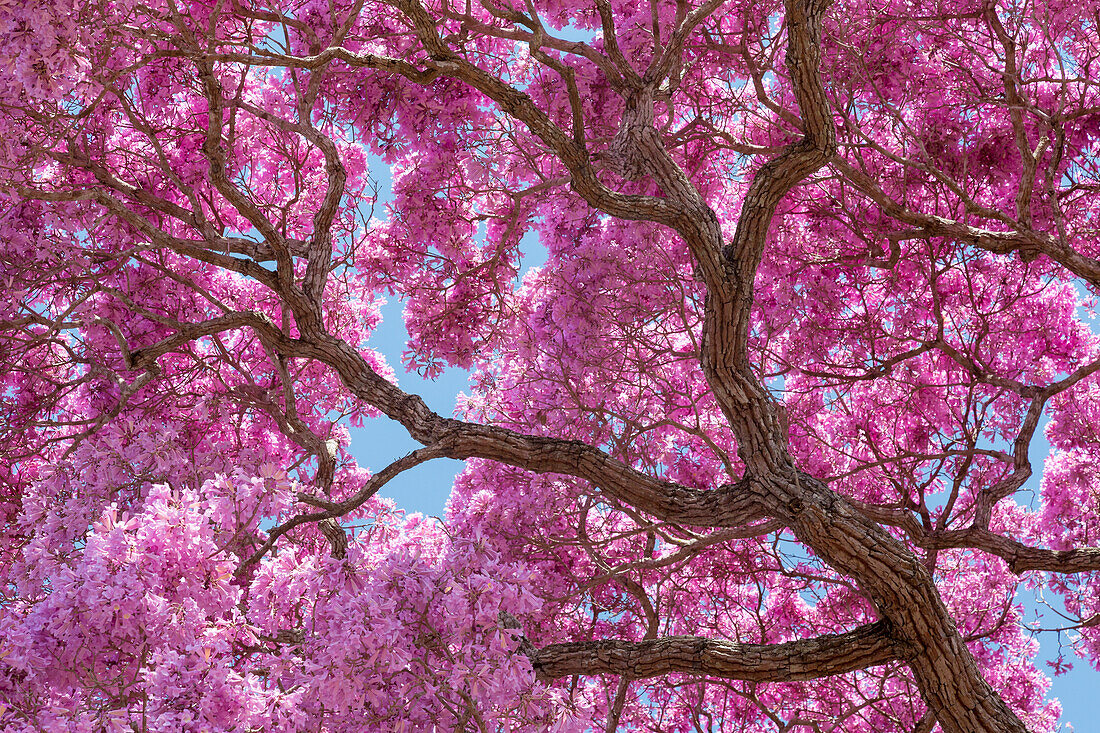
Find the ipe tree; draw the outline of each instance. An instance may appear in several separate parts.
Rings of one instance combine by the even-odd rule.
[[[0,0],[0,575],[0,726],[6,731],[1054,731],[1059,714],[1021,603],[1039,590],[1063,611],[1065,653],[1100,659],[1100,341],[1088,321],[1100,277],[1100,39],[1096,7],[1076,0],[154,0]],[[471,370],[471,392],[448,417],[402,389],[371,339],[383,297],[404,299],[409,339],[403,365],[430,377],[449,365]],[[442,522],[407,514],[376,492],[401,472],[439,458],[465,459]],[[395,420],[422,447],[388,465],[359,466],[348,450],[350,425]],[[548,259],[528,270],[520,252],[537,240]]]

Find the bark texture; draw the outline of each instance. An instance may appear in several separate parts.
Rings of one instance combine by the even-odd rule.
[[[829,635],[785,643],[760,645],[735,643],[689,636],[676,636],[638,642],[611,640],[557,644],[545,647],[531,655],[533,665],[540,676],[551,679],[573,675],[608,674],[620,675],[633,680],[673,673],[706,675],[712,677],[760,682],[807,680],[854,671],[903,659],[912,651],[891,637],[887,622],[878,622],[843,634]]]

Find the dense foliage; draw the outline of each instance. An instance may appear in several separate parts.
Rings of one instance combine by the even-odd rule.
[[[869,731],[1055,731],[1059,714],[1020,605],[1037,588],[1068,610],[1067,655],[1100,660],[1100,340],[1087,319],[1100,281],[1100,39],[1096,7],[1078,0],[525,0],[0,0],[0,694],[3,731],[413,731],[426,730]],[[432,376],[447,364],[472,370],[472,389],[452,419],[400,390],[371,340],[382,297],[406,299],[407,367]],[[404,513],[375,493],[399,472],[440,457],[467,459],[442,524]],[[424,448],[372,472],[349,456],[349,424],[397,420]],[[536,237],[549,259],[520,277],[520,249]],[[1054,451],[1041,467],[1028,458],[1044,432]],[[393,200],[378,204],[378,180],[392,174]]]

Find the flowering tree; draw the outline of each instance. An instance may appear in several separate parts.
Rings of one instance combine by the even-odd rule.
[[[1018,600],[1035,587],[1061,598],[1077,631],[1066,642],[1093,664],[1100,656],[1100,342],[1082,318],[1100,281],[1100,107],[1098,15],[1070,0],[755,1],[275,0],[0,0],[0,380],[0,574],[0,726],[6,731],[249,731],[270,730],[1053,731],[1059,718]],[[450,419],[399,388],[371,341],[383,295],[406,298],[407,366],[433,376],[446,364],[473,370],[473,389]],[[375,492],[407,468],[441,457],[466,459],[442,525],[404,514]],[[372,472],[347,453],[349,422],[396,420],[423,448]],[[548,251],[548,263],[518,278],[520,240],[530,232]],[[1054,449],[1033,492],[1030,450],[1042,425]],[[393,201],[376,209],[378,160],[393,171]]]

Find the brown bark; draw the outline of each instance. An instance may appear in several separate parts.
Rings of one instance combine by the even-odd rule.
[[[760,682],[809,680],[849,672],[906,658],[912,651],[893,638],[886,623],[881,621],[841,634],[835,634],[777,644],[742,644],[690,636],[676,636],[638,642],[607,640],[549,645],[531,654],[532,663],[538,675],[546,680],[574,675],[613,674],[635,680],[676,673]]]
[[[1004,559],[1012,571],[1018,574],[1035,570],[1071,574],[1100,570],[1100,548],[1086,547],[1059,551],[1032,547],[982,528],[973,527],[966,529],[930,534],[918,540],[921,545],[929,549],[960,548],[978,549]]]

